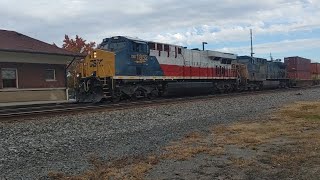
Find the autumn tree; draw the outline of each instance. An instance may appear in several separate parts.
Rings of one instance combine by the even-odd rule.
[[[64,38],[62,47],[63,48],[70,51],[87,55],[87,54],[95,48],[96,43],[94,42],[92,42],[86,43],[86,40],[85,40],[77,35],[76,35],[75,39],[70,39],[68,35],[65,35],[65,40]]]
[[[76,35],[75,39],[70,38],[68,35],[65,35],[65,39],[64,37],[62,48],[72,52],[79,53],[86,55],[90,53],[95,47],[96,43],[95,42],[91,42],[87,43],[87,41],[77,35]],[[76,85],[76,71],[77,63],[79,63],[79,60],[72,62],[68,68],[68,87],[70,88],[74,88]]]

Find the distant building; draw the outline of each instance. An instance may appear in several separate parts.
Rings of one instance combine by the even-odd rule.
[[[82,58],[83,55],[67,51],[58,47],[32,38],[14,31],[0,30],[0,103],[17,102],[44,101],[63,101],[68,99],[67,92],[67,84],[66,71],[67,63],[76,58]]]

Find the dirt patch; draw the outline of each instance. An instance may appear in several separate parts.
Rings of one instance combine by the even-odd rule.
[[[196,132],[189,134],[180,140],[172,143],[163,149],[162,153],[145,157],[134,157],[102,162],[93,158],[91,162],[94,168],[76,176],[67,175],[59,173],[50,173],[49,176],[53,179],[166,179],[193,179],[197,178],[206,179],[266,179],[320,179],[320,102],[300,102],[284,108],[275,114],[263,119],[226,125],[218,125],[213,127],[210,133],[206,133]]]

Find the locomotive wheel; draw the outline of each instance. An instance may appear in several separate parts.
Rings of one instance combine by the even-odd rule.
[[[141,95],[141,91],[138,90],[134,92],[131,96],[131,100],[134,101],[138,100]]]
[[[117,103],[115,102],[120,102],[121,100],[121,92],[115,92],[113,96],[112,97],[111,101]]]
[[[111,101],[115,103],[120,102],[121,101],[121,97],[119,96],[116,96],[112,97]]]
[[[159,94],[158,90],[152,90],[150,94],[149,92],[148,99],[154,99],[158,97],[159,95]]]
[[[219,94],[221,94],[225,93],[225,89],[223,88],[219,88],[218,91]]]
[[[115,103],[122,101],[121,100],[121,98],[119,97],[113,97],[111,101]]]
[[[141,89],[137,89],[131,97],[132,100],[137,100],[142,98],[146,98],[147,96],[146,92],[145,91]]]

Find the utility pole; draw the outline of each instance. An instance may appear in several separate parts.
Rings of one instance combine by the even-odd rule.
[[[273,63],[273,59],[271,51],[270,54],[270,59]]]
[[[251,56],[252,58],[254,54],[253,49],[253,36],[252,29],[250,29],[250,33],[251,43]]]

